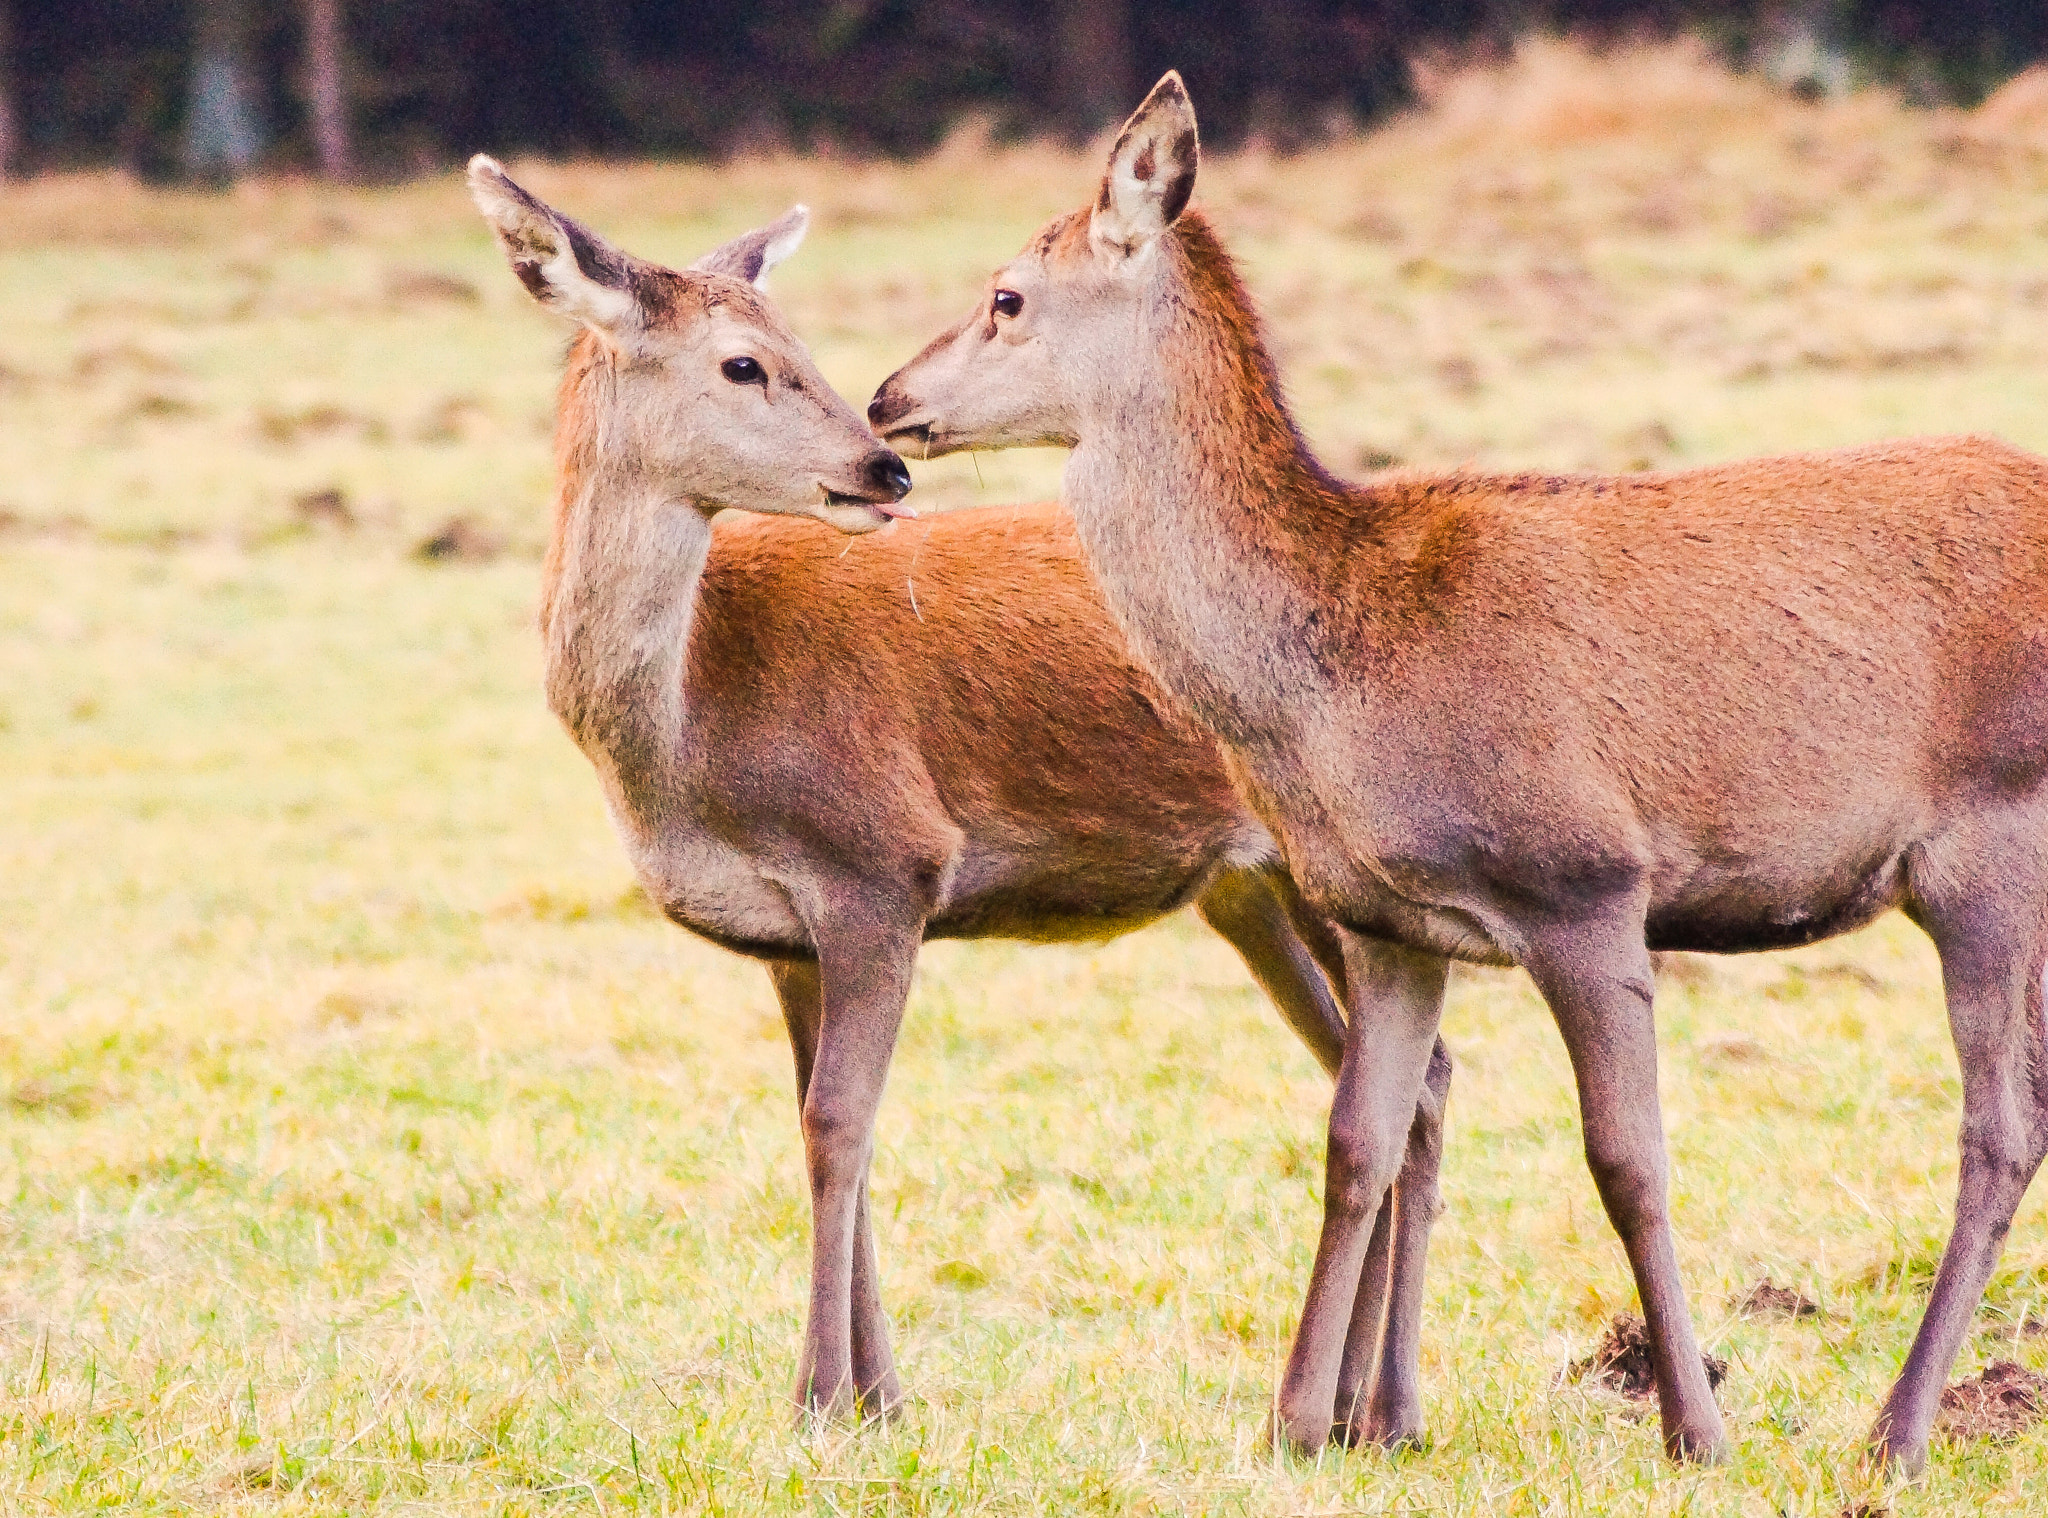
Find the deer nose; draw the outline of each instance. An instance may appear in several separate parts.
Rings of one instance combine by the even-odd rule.
[[[893,419],[892,413],[899,414],[902,409],[897,403],[891,389],[891,381],[885,381],[878,389],[867,408],[866,415],[871,427],[880,428]]]
[[[901,458],[893,451],[882,449],[870,455],[863,468],[863,479],[876,491],[886,493],[891,500],[901,500],[912,489],[912,481]]]

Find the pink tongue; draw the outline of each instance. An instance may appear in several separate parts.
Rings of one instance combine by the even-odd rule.
[[[898,502],[870,502],[874,509],[890,519],[914,519],[918,516],[915,508]]]

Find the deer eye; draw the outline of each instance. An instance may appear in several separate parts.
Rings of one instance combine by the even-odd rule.
[[[737,384],[765,384],[765,373],[761,365],[752,357],[740,356],[725,360],[721,366],[721,372],[728,381]]]
[[[992,301],[992,310],[994,315],[1001,317],[1015,317],[1020,313],[1023,305],[1023,297],[1016,290],[1000,289],[995,292]]]

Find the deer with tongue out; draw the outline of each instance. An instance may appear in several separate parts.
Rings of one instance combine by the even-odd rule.
[[[931,937],[1087,938],[1124,932],[1190,903],[1230,942],[1326,1070],[1336,1071],[1344,1041],[1337,942],[1280,871],[1271,837],[1233,793],[1216,749],[1130,661],[1084,567],[1067,515],[1048,505],[956,512],[876,532],[907,511],[905,469],[832,391],[757,283],[803,236],[801,209],[677,272],[629,256],[535,198],[482,157],[470,165],[470,188],[519,279],[542,304],[578,322],[557,404],[557,490],[541,600],[548,700],[594,766],[640,882],[676,923],[766,964],[781,1001],[795,1060],[813,1215],[812,1293],[797,1395],[807,1409],[883,1414],[902,1398],[882,1309],[866,1189],[874,1122],[920,943]],[[1352,1304],[1359,1327],[1347,1363],[1347,1436],[1394,1442],[1417,1434],[1420,1296],[1450,1065],[1440,1051],[1412,1106],[1404,1160]]]

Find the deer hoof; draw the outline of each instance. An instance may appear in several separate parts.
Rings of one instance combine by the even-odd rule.
[[[1681,1425],[1666,1430],[1665,1445],[1668,1456],[1681,1464],[1708,1465],[1724,1463],[1728,1453],[1724,1433],[1717,1422],[1710,1426],[1695,1428]]]
[[[1269,1448],[1285,1449],[1289,1453],[1306,1458],[1314,1458],[1329,1444],[1337,1428],[1327,1415],[1319,1418],[1305,1418],[1276,1407],[1267,1419],[1266,1442]]]

